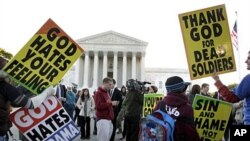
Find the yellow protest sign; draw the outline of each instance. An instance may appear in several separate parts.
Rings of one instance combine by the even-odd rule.
[[[197,131],[198,131],[199,135],[203,141],[218,141],[222,139],[224,135],[226,128],[231,113],[232,107],[233,106],[229,103],[212,98],[206,97],[207,96],[196,95],[193,103],[194,113],[195,122]]]
[[[36,94],[38,94],[51,85],[57,84],[78,58],[83,53],[83,49],[72,39],[53,21],[50,18],[38,31],[10,61],[3,69],[9,76],[17,82],[22,85],[29,90]]]
[[[211,76],[215,71],[219,74],[231,72],[236,70],[235,60],[231,42],[231,40],[226,11],[225,5],[220,5],[212,7],[195,11],[179,14],[179,20],[185,47],[186,55],[189,67],[189,71],[191,80]]]
[[[142,116],[145,117],[149,114],[151,114],[153,110],[159,101],[163,99],[164,97],[164,95],[162,94],[144,94],[144,98],[143,111]]]

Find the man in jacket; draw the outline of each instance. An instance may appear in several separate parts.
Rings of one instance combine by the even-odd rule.
[[[244,120],[244,125],[250,125],[250,74],[246,75],[236,88],[233,89],[233,91],[230,91],[221,81],[218,75],[216,74],[215,74],[212,76],[215,81],[215,85],[217,88],[219,93],[224,99],[226,101],[233,103],[240,102],[238,101],[244,100],[243,107],[243,113],[244,117],[243,122]],[[250,70],[250,50],[248,53],[248,56],[245,62],[247,65],[247,70]]]
[[[97,137],[98,141],[109,141],[112,134],[113,128],[112,121],[114,118],[113,107],[111,106],[117,106],[118,104],[118,102],[116,101],[112,101],[110,96],[109,95],[108,91],[110,90],[113,84],[113,80],[112,79],[107,77],[103,79],[103,85],[97,89],[96,93],[95,94],[94,99],[96,107],[97,128]]]
[[[167,90],[167,96],[165,96],[163,100],[158,102],[158,103],[154,110],[161,109],[161,110],[166,112],[167,113],[176,120],[175,124],[174,135],[174,140],[177,141],[199,141],[200,139],[197,131],[195,126],[194,117],[194,113],[193,109],[189,103],[188,104],[188,99],[185,93],[187,88],[190,83],[188,82],[184,82],[183,79],[177,76],[172,76],[174,77],[169,77],[166,81],[165,85]]]
[[[140,120],[141,118],[143,102],[143,93],[141,87],[141,86],[136,80],[130,79],[129,79],[126,84],[128,91],[126,98],[124,101],[125,106],[125,110],[126,134],[126,141],[138,141],[139,127]]]
[[[118,105],[117,106],[113,106],[114,118],[112,121],[113,127],[113,131],[111,136],[110,141],[114,141],[116,132],[116,127],[117,129],[116,123],[118,114],[121,108],[122,101],[122,97],[121,92],[116,86],[115,88],[116,82],[116,80],[115,79],[111,79],[113,80],[113,84],[111,88],[109,93],[112,101],[118,101]]]

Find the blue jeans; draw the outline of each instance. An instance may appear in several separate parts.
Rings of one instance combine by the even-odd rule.
[[[2,136],[0,136],[0,141],[8,141],[8,136],[6,135]]]
[[[67,113],[68,113],[72,120],[73,120],[73,113],[75,109],[74,105],[72,106],[67,105],[64,107]]]

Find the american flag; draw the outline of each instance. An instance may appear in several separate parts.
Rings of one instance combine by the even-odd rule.
[[[233,28],[233,29],[231,33],[232,43],[234,47],[238,50],[238,40],[237,27],[237,22],[236,20]]]

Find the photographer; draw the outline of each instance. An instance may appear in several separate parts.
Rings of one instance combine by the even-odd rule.
[[[142,83],[133,79],[129,79],[126,83],[126,87],[128,88],[128,92],[126,98],[124,102],[125,106],[125,110],[126,134],[126,141],[138,141],[139,126],[139,122],[140,122],[143,104],[144,85],[144,83]]]

